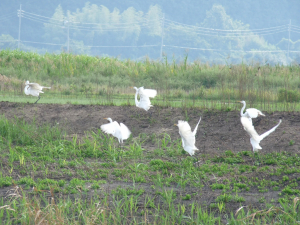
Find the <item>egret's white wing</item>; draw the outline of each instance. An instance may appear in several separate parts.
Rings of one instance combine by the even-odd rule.
[[[260,140],[262,140],[270,134],[275,131],[278,126],[279,126],[282,121],[280,120],[279,119],[279,123],[271,129],[268,131],[260,135]]]
[[[265,116],[261,111],[254,108],[250,108],[246,109],[246,112],[250,118],[257,118],[259,114],[260,115]]]
[[[157,91],[153,89],[140,89],[139,91],[140,95],[145,95],[151,98],[153,98],[157,95]]]
[[[28,84],[30,88],[30,89],[35,90],[40,90],[41,91],[43,87],[40,85],[36,83],[30,83]]]
[[[183,145],[184,150],[188,152],[191,156],[194,155],[194,152],[199,149],[195,146],[195,137],[192,132],[191,129],[190,125],[185,121],[180,121],[182,120],[178,121],[179,133],[180,134],[183,141]]]
[[[121,123],[120,124],[120,128],[122,136],[122,138],[123,140],[128,139],[131,133],[131,132],[125,124]]]
[[[260,137],[256,131],[252,123],[249,119],[250,118],[245,117],[241,117],[241,122],[245,130],[250,136],[252,138],[259,143],[260,141]]]
[[[140,98],[139,107],[145,109],[147,111],[149,110],[152,105],[151,104],[149,97],[145,95],[141,94],[140,93]]]
[[[198,126],[201,120],[201,116],[199,120],[199,121],[196,126],[193,132],[194,137],[195,136],[197,132]]]
[[[45,93],[43,91],[35,89],[33,89],[29,86],[26,86],[24,90],[24,91],[26,95],[30,95],[38,97],[39,95],[39,93]]]
[[[114,122],[101,125],[101,127],[100,127],[102,131],[108,134],[110,134],[115,135],[117,128],[118,130],[119,125],[115,120]]]

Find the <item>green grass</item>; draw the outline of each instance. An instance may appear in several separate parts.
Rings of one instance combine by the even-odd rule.
[[[0,50],[0,74],[13,78],[9,81],[4,79],[0,84],[1,94],[5,100],[24,102],[23,95],[22,81],[29,80],[53,88],[41,96],[53,96],[43,103],[102,104],[133,104],[134,94],[133,86],[145,86],[145,88],[154,88],[158,90],[158,97],[152,102],[163,106],[186,107],[193,107],[198,106],[202,107],[217,108],[221,105],[225,109],[231,110],[233,106],[226,104],[240,100],[246,100],[249,107],[258,107],[262,110],[279,111],[283,110],[290,111],[299,111],[298,103],[300,98],[299,88],[300,78],[300,69],[298,65],[285,66],[277,65],[272,66],[255,64],[249,65],[244,64],[236,65],[208,65],[197,61],[190,63],[183,62],[173,63],[154,61],[147,59],[143,61],[122,60],[105,57],[101,58],[83,55],[74,55],[65,53],[40,55],[30,52],[23,52],[15,50]]]
[[[0,221],[4,224],[30,224],[35,223],[62,224],[134,224],[138,223],[145,224],[240,224],[242,220],[246,224],[277,223],[297,224],[300,219],[299,196],[299,181],[296,175],[300,173],[300,155],[286,152],[261,154],[259,166],[253,164],[254,159],[251,152],[243,151],[236,153],[227,151],[217,156],[202,155],[202,164],[194,166],[194,159],[182,151],[180,139],[171,141],[167,134],[152,138],[152,142],[157,144],[157,150],[151,151],[143,148],[143,142],[151,140],[145,135],[141,135],[137,138],[127,140],[123,147],[118,146],[117,140],[103,134],[100,130],[88,133],[79,141],[76,136],[70,140],[66,139],[63,132],[57,128],[46,125],[36,126],[34,122],[29,124],[17,119],[10,120],[0,117],[0,157],[1,163],[0,186],[7,193],[1,196]],[[257,193],[251,196],[252,204],[258,202],[262,204],[261,208],[242,208],[235,214],[240,205],[249,205],[248,193]],[[215,194],[211,204],[201,200],[208,191]],[[265,191],[274,191],[273,199],[264,198]]]

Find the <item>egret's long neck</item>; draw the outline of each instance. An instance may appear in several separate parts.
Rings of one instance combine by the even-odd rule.
[[[240,113],[241,115],[241,117],[245,115],[243,112],[244,112],[246,105],[245,101],[244,103],[243,101],[243,106]]]
[[[139,104],[139,102],[137,98],[138,92],[138,90],[136,90],[135,99],[135,103],[137,107]]]

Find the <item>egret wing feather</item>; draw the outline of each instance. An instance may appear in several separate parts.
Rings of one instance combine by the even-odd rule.
[[[149,97],[145,95],[141,94],[140,95],[139,107],[145,109],[147,111],[149,110],[152,105],[151,104]]]
[[[188,152],[191,156],[194,155],[194,152],[199,149],[195,146],[195,136],[191,130],[191,128],[189,124],[185,121],[180,120],[179,122],[178,120],[179,133],[181,136],[183,142],[183,146],[184,150]]]
[[[40,91],[44,88],[42,86],[36,83],[29,83],[29,87],[32,89],[36,90],[40,90]]]
[[[127,126],[125,124],[121,123],[120,124],[120,128],[122,136],[122,138],[123,140],[128,139],[131,133],[131,132]]]
[[[197,132],[198,126],[200,124],[201,118],[201,116],[193,132],[194,137],[195,136]]]
[[[140,90],[140,94],[141,94],[145,95],[151,98],[153,98],[157,95],[157,91],[153,89],[142,89],[144,90]]]
[[[250,118],[256,118],[260,115],[265,116],[260,110],[253,108],[249,108],[245,110],[247,111],[246,112]]]
[[[116,133],[116,129],[118,125],[119,126],[117,122],[115,120],[114,122],[101,125],[101,127],[100,127],[102,131],[108,134],[110,134],[114,135]]]
[[[279,120],[279,123],[271,129],[268,131],[260,135],[260,140],[262,140],[270,134],[275,131],[277,127],[281,124],[281,122],[283,121]]]

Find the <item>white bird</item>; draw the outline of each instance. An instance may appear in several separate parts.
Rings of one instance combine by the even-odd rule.
[[[101,127],[100,127],[102,131],[108,134],[110,134],[117,138],[118,138],[119,143],[123,143],[123,139],[124,140],[128,139],[131,133],[127,126],[122,123],[119,124],[117,121],[112,121],[112,119],[110,118],[103,118],[106,119],[111,122],[110,123],[101,125]]]
[[[254,108],[250,108],[246,109],[246,111],[247,112],[243,113],[246,106],[246,102],[244,101],[238,101],[243,104],[243,106],[240,113],[241,117],[246,117],[250,119],[252,122],[252,118],[257,118],[259,116],[266,116],[259,110]]]
[[[268,131],[260,135],[257,133],[253,125],[251,120],[250,120],[246,117],[242,116],[241,118],[241,122],[245,131],[249,134],[250,138],[250,142],[253,148],[253,152],[257,152],[258,150],[262,149],[260,145],[259,145],[262,140],[270,134],[275,131],[282,121],[280,119],[278,124]]]
[[[187,121],[178,120],[178,124],[173,124],[176,126],[178,126],[180,135],[182,140],[182,145],[185,151],[189,153],[192,157],[194,155],[195,151],[199,150],[195,145],[195,134],[196,136],[198,126],[201,120],[201,116],[200,119],[192,133],[191,128]]]
[[[136,91],[135,98],[135,102],[136,106],[143,109],[147,111],[152,107],[150,100],[150,98],[154,98],[157,94],[157,91],[153,89],[144,89],[144,87],[136,88],[138,87],[133,87]],[[138,97],[137,99],[138,94],[140,97],[140,101],[138,101]]]
[[[31,95],[39,98],[38,99],[35,103],[37,103],[40,98],[39,94],[41,93],[45,93],[42,90],[44,89],[42,88],[51,89],[51,87],[46,87],[42,86],[37,83],[29,83],[28,79],[25,83],[24,93],[27,95]]]

